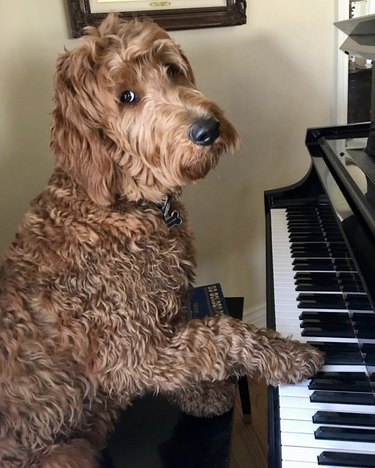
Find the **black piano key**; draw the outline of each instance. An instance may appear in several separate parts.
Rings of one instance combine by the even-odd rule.
[[[360,339],[375,339],[375,329],[372,327],[365,329],[365,328],[358,330],[357,331],[357,337]]]
[[[313,270],[322,271],[335,271],[335,269],[331,259],[293,259],[292,264],[293,270],[298,271],[315,271]]]
[[[359,354],[360,349],[358,345],[359,344],[354,343],[338,342],[326,342],[322,341],[316,342],[311,342],[307,341],[307,343],[315,347],[316,347],[326,353],[335,352],[358,352]]]
[[[356,268],[351,258],[347,257],[349,258],[343,259],[333,259],[333,262],[336,270],[339,271],[356,271]]]
[[[338,283],[334,284],[330,283],[323,284],[319,284],[308,282],[300,281],[297,283],[295,283],[295,290],[299,292],[306,291],[315,291],[340,292],[341,289],[339,284]]]
[[[363,364],[363,359],[359,349],[358,345],[353,343],[333,343],[313,342],[309,343],[321,350],[325,355],[325,363],[329,365],[358,365]]]
[[[304,251],[299,249],[291,252],[291,257],[294,258],[330,258],[329,252],[327,251],[318,251],[312,252]]]
[[[350,381],[354,380],[359,381],[365,381],[369,380],[365,372],[331,372],[319,371],[316,375],[317,378],[321,379],[325,379],[329,380],[334,379],[338,379],[341,381]]]
[[[318,465],[327,466],[342,466],[349,467],[374,468],[375,466],[375,455],[371,454],[358,453],[350,452],[343,452],[323,451],[318,457]]]
[[[366,365],[369,366],[375,366],[375,353],[367,353],[365,356],[364,360]]]
[[[310,401],[316,403],[332,403],[339,404],[362,405],[375,405],[375,400],[373,392],[363,393],[354,393],[342,391],[327,391],[315,390],[310,396]]]
[[[361,322],[368,324],[369,323],[375,323],[375,313],[371,311],[369,312],[365,311],[367,312],[354,312],[352,315],[353,320],[360,323]]]
[[[365,292],[365,290],[358,274],[359,273],[351,273],[340,273],[339,272],[338,277],[340,284],[345,291],[364,292]]]
[[[303,328],[301,335],[304,336],[325,337],[348,338],[355,338],[355,332],[353,328],[352,323],[346,318],[341,320],[340,319],[336,320],[331,319],[327,320],[313,319],[305,319],[300,322],[300,327]],[[342,315],[340,312],[336,315]],[[345,314],[347,318],[349,314]]]
[[[337,324],[338,323],[351,321],[348,312],[333,312],[307,311],[303,311],[299,316],[299,320],[311,320],[328,323],[332,322]]]
[[[371,443],[375,442],[375,431],[370,429],[348,428],[334,427],[320,426],[314,433],[315,438],[322,440],[336,440],[345,441],[362,442]]]
[[[299,233],[308,234],[306,233],[312,234],[321,233],[321,229],[320,226],[308,225],[301,225],[290,223],[289,224],[289,231],[290,231],[294,233]]]
[[[357,353],[351,352],[344,353],[346,352],[336,352],[338,353],[334,353],[327,355],[326,356],[325,363],[328,365],[358,365],[363,364],[362,356]]]
[[[294,279],[295,289],[298,291],[335,291],[339,292],[341,288],[339,280],[334,272],[322,273],[309,273],[299,272],[295,274]]]
[[[354,373],[346,372],[339,373],[333,372],[318,372],[315,377],[312,378],[308,385],[309,390],[339,390],[343,392],[358,392],[365,393],[371,391],[370,383],[365,373],[352,372]]]
[[[355,334],[353,329],[327,329],[315,327],[306,327],[301,331],[301,336],[310,337],[317,337],[326,338],[330,337],[337,338],[354,338]]]
[[[290,231],[288,237],[290,242],[298,242],[302,243],[313,242],[324,242],[325,240],[323,233],[309,233],[311,232],[301,233],[302,232],[296,233],[292,231]]]
[[[375,344],[373,344],[365,343],[364,345],[363,343],[361,350],[364,355],[364,360],[367,366],[375,366]]]
[[[349,305],[350,310],[351,309],[366,310],[372,310],[372,308],[368,298],[366,294],[360,295],[351,294],[347,294],[346,293],[345,298]]]
[[[329,251],[327,243],[323,242],[316,242],[312,243],[292,243],[290,247],[291,254],[297,252],[314,255],[320,253],[327,254]]]
[[[305,319],[300,322],[300,327],[303,328],[315,327],[320,328],[326,330],[333,330],[337,329],[353,331],[353,325],[351,321],[347,318],[346,319],[338,317],[339,318],[335,321],[331,318],[326,319],[326,320],[318,318],[314,319]],[[342,315],[341,313],[337,315]]]
[[[339,284],[343,292],[344,291],[346,293],[352,292],[365,293],[364,287],[361,284],[353,282],[341,282],[340,280]]]
[[[297,280],[301,279],[302,280],[308,280],[316,282],[323,283],[327,281],[330,281],[335,282],[339,280],[339,278],[335,272],[324,273],[318,272],[299,272],[295,274],[294,279]]]
[[[375,344],[369,343],[364,343],[361,348],[362,352],[365,353],[375,353]]]
[[[358,426],[362,426],[375,427],[375,415],[371,414],[352,413],[342,412],[322,411],[318,411],[312,416],[312,421],[317,424],[333,424],[337,425]]]
[[[361,355],[357,352],[333,352],[326,355],[325,362],[327,365],[360,365],[364,363]]]
[[[299,293],[296,299],[299,303],[297,308],[304,308],[339,309],[346,309],[345,302],[341,294],[334,294],[326,293],[328,294],[312,293]]]

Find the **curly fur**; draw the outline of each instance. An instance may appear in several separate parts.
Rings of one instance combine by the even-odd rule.
[[[57,161],[57,166],[45,190],[32,202],[4,259],[0,272],[0,466],[6,468],[89,468],[97,466],[97,455],[116,419],[119,409],[147,391],[163,392],[191,413],[209,415],[226,411],[234,386],[224,380],[237,375],[260,375],[272,384],[298,382],[315,373],[322,363],[322,355],[311,347],[283,338],[274,331],[256,328],[229,317],[186,321],[187,296],[194,279],[194,250],[186,212],[178,197],[183,186],[205,176],[223,152],[233,150],[237,145],[237,134],[220,109],[196,90],[192,69],[182,51],[162,29],[152,22],[124,22],[111,14],[98,29],[87,27],[87,34],[76,48],[63,54],[57,64],[51,145]],[[190,126],[201,117],[213,117],[220,122],[220,135],[211,145],[195,145],[188,137]],[[183,224],[168,229],[157,206],[168,195],[175,196],[173,208],[182,212]],[[122,103],[119,97],[125,90],[135,91],[139,99],[131,105]]]

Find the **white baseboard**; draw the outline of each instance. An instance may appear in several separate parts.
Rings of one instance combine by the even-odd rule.
[[[247,308],[244,310],[243,319],[245,322],[250,323],[258,327],[265,327],[266,325],[266,304],[264,303],[253,307]]]

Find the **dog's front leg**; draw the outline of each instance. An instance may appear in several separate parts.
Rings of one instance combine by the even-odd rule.
[[[147,374],[143,376],[148,380],[147,386],[157,391],[173,391],[195,382],[219,380],[224,380],[233,375],[244,375],[264,377],[268,384],[276,385],[299,382],[315,374],[323,364],[323,355],[316,349],[308,345],[282,337],[277,332],[267,329],[260,329],[230,317],[208,317],[202,320],[194,320],[188,323],[181,329],[156,353],[152,363],[147,362]]]
[[[182,388],[173,392],[166,392],[168,400],[177,405],[181,410],[187,414],[199,417],[210,417],[223,414],[233,408],[235,401],[237,386],[237,382],[236,378],[230,378],[223,381],[206,381],[187,384]]]

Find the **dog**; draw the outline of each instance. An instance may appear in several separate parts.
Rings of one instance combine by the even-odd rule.
[[[93,468],[99,465],[99,450],[104,447],[120,410],[148,391],[163,393],[191,414],[208,416],[223,413],[232,404],[233,388],[230,379],[239,375],[260,376],[273,385],[299,382],[315,374],[324,361],[321,353],[308,345],[282,337],[273,330],[261,329],[227,316],[187,321],[188,292],[194,283],[194,251],[187,213],[180,199],[182,187],[203,178],[214,167],[223,153],[234,151],[238,144],[238,135],[219,107],[197,90],[192,69],[182,50],[165,31],[152,21],[134,20],[126,22],[111,13],[98,28],[88,27],[78,46],[58,57],[51,131],[51,147],[56,159],[56,167],[45,189],[32,201],[4,258],[0,272],[0,466],[4,468]]]

